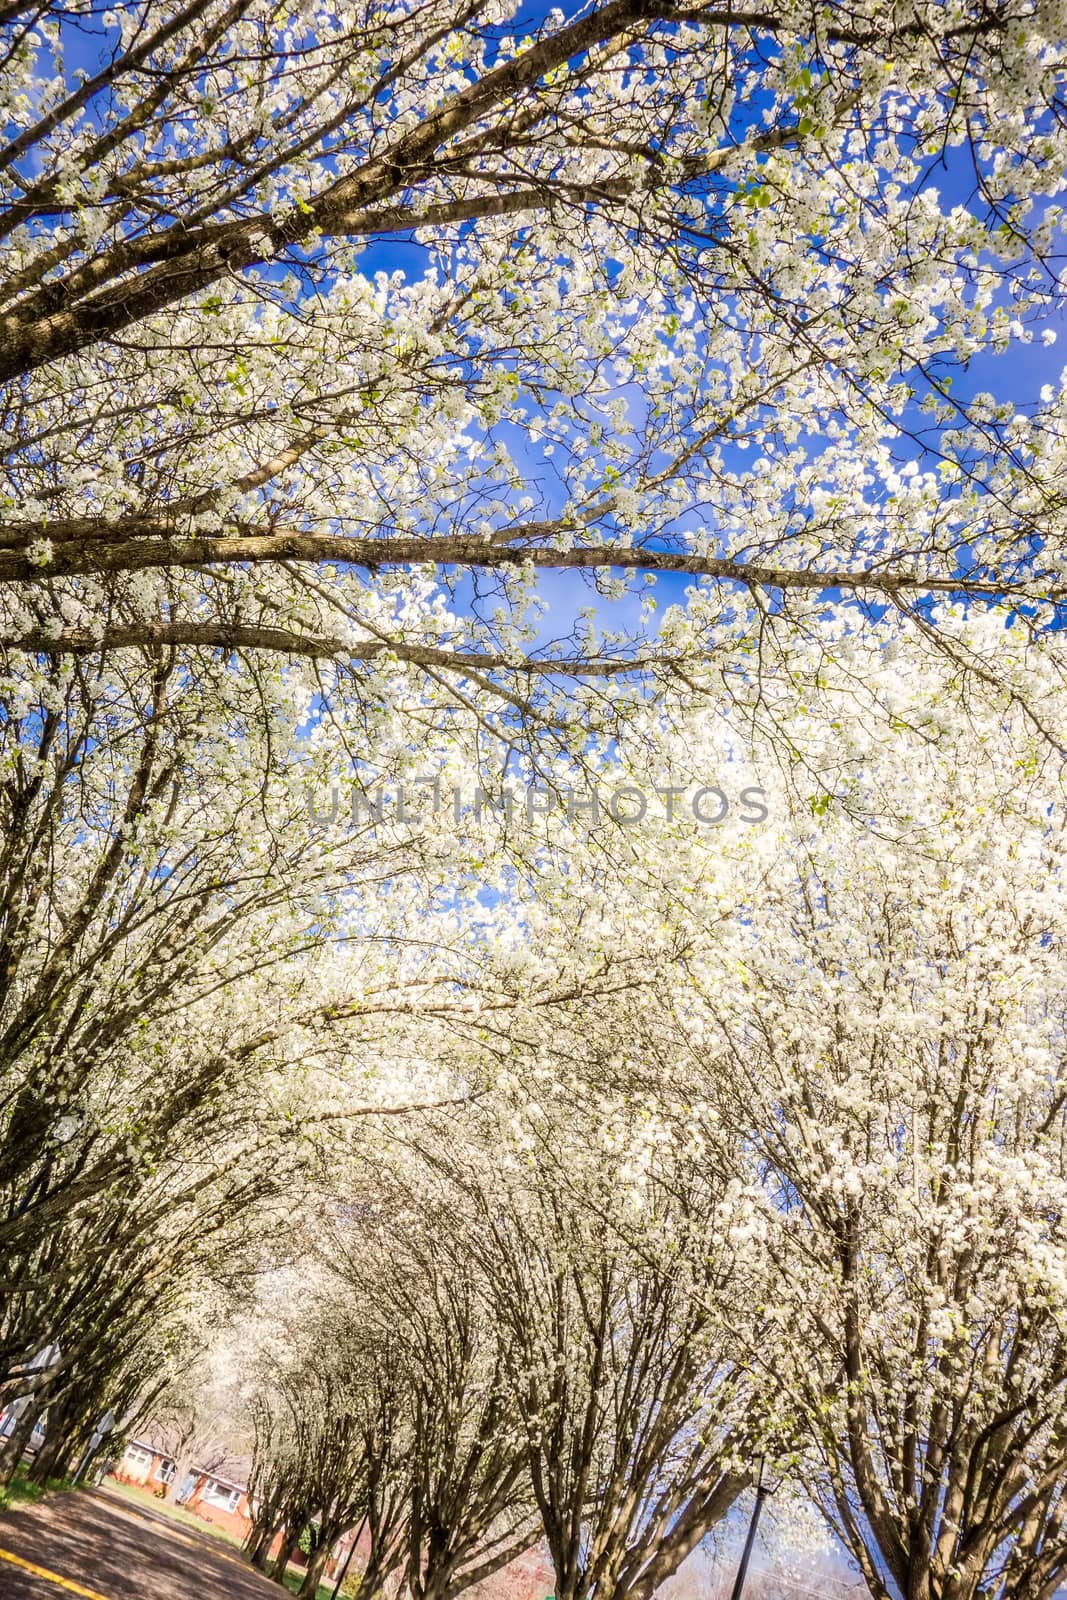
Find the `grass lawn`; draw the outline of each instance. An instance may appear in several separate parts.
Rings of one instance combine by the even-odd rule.
[[[7,1485],[0,1487],[0,1512],[19,1505],[36,1503],[49,1494],[71,1489],[69,1479],[49,1479],[44,1486],[29,1482],[24,1466],[20,1465]]]
[[[298,1570],[290,1570],[286,1572],[283,1582],[286,1588],[293,1594],[297,1593],[303,1580],[303,1574]],[[316,1600],[330,1600],[333,1590],[333,1583],[319,1583]]]
[[[158,1512],[179,1524],[206,1535],[211,1536],[237,1549],[241,1549],[241,1541],[228,1531],[201,1518],[172,1503],[168,1503],[147,1492],[109,1477],[104,1481],[107,1490],[140,1507]]]

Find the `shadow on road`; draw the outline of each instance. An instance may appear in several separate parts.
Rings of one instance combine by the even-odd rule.
[[[104,1490],[63,1494],[0,1516],[0,1548],[98,1593],[106,1600],[280,1600],[283,1590],[242,1563],[237,1553],[220,1551],[217,1541],[174,1524],[158,1512],[133,1510]],[[68,1591],[0,1560],[0,1600],[59,1600]]]

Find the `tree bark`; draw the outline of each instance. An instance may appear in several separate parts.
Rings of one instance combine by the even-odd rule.
[[[317,1593],[319,1581],[330,1553],[331,1543],[324,1541],[319,1548],[309,1557],[308,1566],[298,1593],[298,1600],[313,1600]]]
[[[276,1517],[254,1526],[246,1550],[250,1563],[259,1570],[265,1572],[267,1567],[271,1545],[282,1528],[282,1518]]]
[[[32,1432],[34,1424],[39,1413],[39,1406],[32,1402],[16,1420],[13,1432],[4,1442],[0,1458],[0,1484],[10,1482],[21,1461]]]
[[[282,1535],[282,1542],[277,1556],[270,1572],[270,1576],[277,1582],[282,1582],[290,1561],[298,1546],[299,1535],[292,1532],[290,1528],[284,1528]]]

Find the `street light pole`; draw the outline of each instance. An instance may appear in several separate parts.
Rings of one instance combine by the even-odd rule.
[[[766,1482],[764,1474],[765,1458],[761,1456],[757,1483],[755,1502],[733,1590],[731,1596],[731,1600],[742,1600],[744,1586],[764,1501],[772,1491],[770,1484]]]

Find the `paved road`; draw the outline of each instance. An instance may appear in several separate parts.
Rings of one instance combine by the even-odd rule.
[[[246,1567],[236,1552],[208,1535],[202,1536],[152,1511],[135,1508],[104,1490],[63,1494],[0,1516],[0,1600],[104,1600],[279,1600],[279,1587]],[[45,1577],[3,1558],[13,1556],[49,1574]]]

